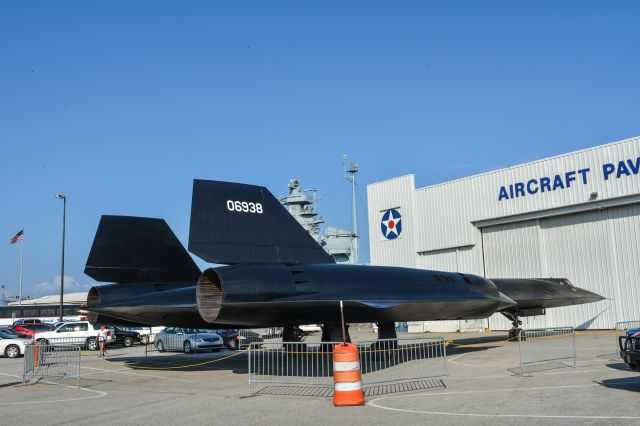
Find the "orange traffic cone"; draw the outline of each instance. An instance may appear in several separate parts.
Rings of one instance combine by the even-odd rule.
[[[350,343],[342,343],[334,346],[333,360],[334,362],[334,406],[359,406],[364,405],[364,394],[362,388],[362,384],[359,357],[358,349],[357,345]]]

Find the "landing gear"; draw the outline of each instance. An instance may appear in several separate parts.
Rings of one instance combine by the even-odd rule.
[[[283,326],[282,337],[283,342],[299,342],[303,341],[307,334],[296,325],[291,326]]]
[[[509,330],[508,337],[511,340],[518,340],[519,338],[518,336],[522,337],[522,341],[523,340],[525,339],[523,331],[521,328],[513,328]]]
[[[307,345],[303,343],[299,344],[289,344],[286,342],[294,343],[303,341],[306,335],[297,325],[289,326],[284,326],[282,333],[282,340],[284,344],[283,347],[291,354],[295,354],[307,351]]]
[[[377,325],[378,341],[371,344],[371,348],[374,354],[375,359],[390,359],[395,357],[398,346],[395,322],[378,322]]]
[[[378,339],[397,339],[397,335],[395,326],[395,322],[377,322],[378,330]]]
[[[342,328],[341,324],[324,324],[322,327],[322,333],[321,342],[342,342],[343,338],[342,333]],[[345,324],[345,334],[346,342],[351,342],[348,330],[350,325]]]
[[[519,340],[520,338],[525,339],[524,331],[520,327],[522,324],[522,322],[519,318],[517,313],[505,312],[501,312],[504,316],[512,322],[512,328],[509,330],[508,337],[509,340]]]

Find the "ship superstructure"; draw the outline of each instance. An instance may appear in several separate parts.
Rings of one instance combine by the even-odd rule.
[[[352,232],[334,227],[330,226],[325,227],[324,232],[322,232],[320,225],[326,222],[316,210],[315,189],[303,189],[298,179],[293,178],[288,181],[289,194],[279,199],[289,212],[326,252],[338,263],[356,263],[352,261],[353,245],[356,237]],[[307,195],[310,191],[314,194],[313,199]]]

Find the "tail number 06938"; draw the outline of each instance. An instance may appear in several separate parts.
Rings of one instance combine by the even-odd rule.
[[[263,207],[261,203],[257,203],[242,201],[227,200],[227,210],[234,212],[244,212],[262,214],[263,212]]]

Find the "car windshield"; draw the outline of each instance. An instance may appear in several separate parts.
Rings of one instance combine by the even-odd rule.
[[[198,329],[190,328],[187,328],[183,329],[183,331],[188,334],[201,333],[214,333],[217,331],[210,329]]]

